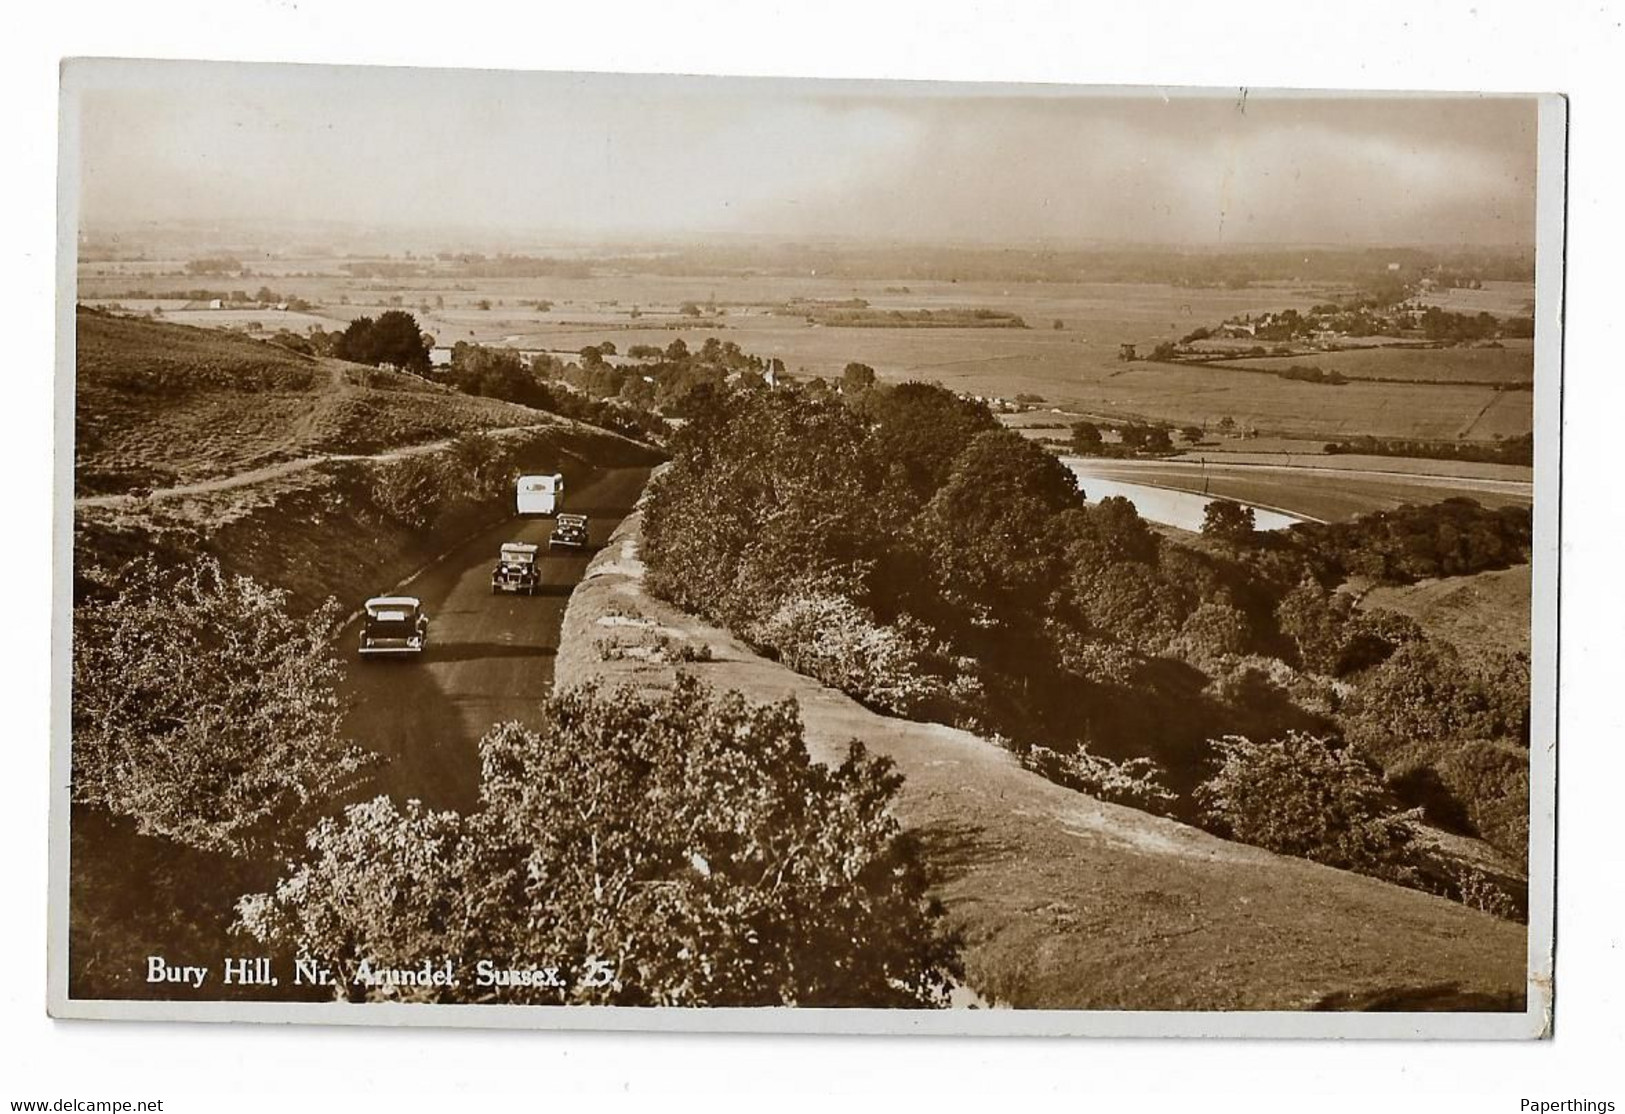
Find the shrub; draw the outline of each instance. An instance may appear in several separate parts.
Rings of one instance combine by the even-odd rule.
[[[1210,668],[1224,658],[1245,653],[1252,639],[1251,627],[1246,615],[1237,608],[1215,599],[1199,604],[1186,619],[1173,645],[1178,656],[1199,668]]]
[[[1386,661],[1364,674],[1345,709],[1344,726],[1347,736],[1379,757],[1417,741],[1503,738],[1525,742],[1528,716],[1527,659],[1518,654],[1489,668],[1469,666],[1454,647],[1440,640],[1404,642]]]
[[[454,481],[455,465],[434,452],[404,456],[377,466],[373,474],[371,493],[374,502],[385,515],[412,530],[427,530],[436,522],[458,486]]]
[[[167,837],[194,848],[246,856],[272,845],[357,781],[373,758],[343,743],[340,733],[339,667],[329,638],[337,607],[332,602],[303,619],[288,614],[286,593],[222,571],[213,559],[201,559],[178,571],[166,571],[145,559],[117,576],[117,592],[82,602],[73,615],[73,799],[134,820],[140,833]]]
[[[1480,871],[1469,868],[1458,875],[1455,880],[1458,900],[1463,904],[1501,919],[1523,921],[1523,915],[1516,900]]]
[[[394,996],[436,1000],[703,1006],[942,1006],[959,968],[953,946],[935,932],[940,910],[926,895],[926,874],[890,810],[902,780],[886,760],[868,757],[857,741],[835,769],[809,759],[795,702],[750,707],[738,693],[720,694],[680,677],[673,692],[655,699],[627,690],[578,689],[548,700],[538,731],[513,723],[496,726],[481,740],[481,805],[474,813],[434,812],[380,798],[312,828],[306,853],[271,892],[246,896],[238,905],[243,927],[258,939],[322,961],[335,972],[339,993],[358,1000],[392,993],[363,981],[361,964],[408,969],[454,957],[490,957],[498,967],[526,966],[542,957],[566,961],[566,986],[478,986],[472,976],[453,986],[407,987]]]
[[[1528,753],[1516,747],[1473,739],[1458,746],[1435,764],[1440,780],[1456,799],[1462,802],[1473,831],[1492,845],[1521,861],[1527,854],[1530,817],[1530,783]]]
[[[1075,752],[1065,753],[1035,745],[1022,756],[1023,765],[1052,781],[1078,790],[1103,801],[1124,805],[1159,815],[1171,815],[1178,803],[1178,797],[1162,783],[1164,772],[1157,763],[1142,757],[1116,762],[1093,754],[1080,746]]]
[[[1412,835],[1408,817],[1397,812],[1391,805],[1376,768],[1352,748],[1337,748],[1317,736],[1294,732],[1262,744],[1235,735],[1213,741],[1221,764],[1214,776],[1196,788],[1197,799],[1209,823],[1235,839],[1281,853],[1306,858],[1332,866],[1391,877],[1403,872],[1406,848]]]
[[[899,627],[878,624],[870,613],[843,596],[808,589],[791,595],[768,617],[748,631],[751,640],[772,649],[785,664],[853,696],[867,704],[906,716],[944,698],[942,682],[927,671],[925,663],[930,652],[917,634]]]

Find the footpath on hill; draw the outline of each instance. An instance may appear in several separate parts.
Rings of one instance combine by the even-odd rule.
[[[596,556],[568,605],[554,673],[559,688],[599,680],[653,690],[669,687],[679,669],[763,703],[793,695],[801,707],[809,751],[819,762],[838,763],[852,737],[893,760],[906,779],[897,806],[900,821],[922,842],[950,929],[962,937],[967,986],[986,1004],[1024,1008],[1155,1010],[1291,1010],[1339,1008],[1522,1010],[1526,999],[1525,927],[1426,894],[1224,840],[1186,825],[1094,799],[1024,770],[1012,754],[966,731],[888,717],[758,654],[733,636],[647,594],[638,549],[641,515],[632,514]],[[713,660],[681,663],[682,649],[704,645]]]

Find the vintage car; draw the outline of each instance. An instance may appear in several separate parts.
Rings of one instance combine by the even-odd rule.
[[[557,516],[555,526],[549,539],[549,548],[564,547],[578,549],[586,548],[589,541],[588,515],[562,513]]]
[[[389,655],[422,654],[426,643],[430,621],[418,598],[405,596],[379,596],[366,601],[361,625],[359,650],[362,655]]]
[[[500,592],[522,592],[528,595],[534,595],[540,582],[537,560],[539,546],[535,544],[514,542],[501,545],[499,561],[491,573],[491,590],[493,594]]]

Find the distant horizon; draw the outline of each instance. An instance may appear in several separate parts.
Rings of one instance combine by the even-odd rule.
[[[1536,97],[1210,91],[866,82],[95,60],[68,62],[63,87],[75,124],[82,227],[264,222],[457,232],[460,237],[606,245],[755,240],[1078,249],[1101,245],[1194,250],[1309,247],[1337,250],[1410,246],[1526,250],[1534,245]]]
[[[1536,248],[1533,242],[1370,241],[1362,242],[1253,240],[1216,243],[1098,238],[1067,240],[1044,238],[993,240],[924,236],[914,238],[865,236],[851,234],[795,235],[773,231],[732,230],[688,235],[574,235],[562,230],[539,228],[490,229],[338,219],[312,219],[289,223],[266,217],[125,220],[82,225],[79,236],[81,245],[143,234],[217,233],[264,241],[293,238],[296,228],[339,230],[358,237],[416,239],[422,246],[399,249],[417,254],[428,251],[496,251],[515,255],[551,246],[611,254],[635,250],[830,248],[834,249],[887,250],[1043,251],[1057,253],[1104,251],[1178,252],[1207,255],[1291,251],[1342,253],[1408,251],[1435,254],[1530,254]],[[496,240],[519,246],[513,249],[492,247]]]

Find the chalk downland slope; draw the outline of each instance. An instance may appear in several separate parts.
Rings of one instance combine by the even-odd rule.
[[[1532,569],[1528,563],[1505,569],[1464,576],[1425,580],[1412,585],[1375,587],[1362,597],[1361,607],[1399,612],[1412,617],[1430,634],[1450,642],[1469,654],[1511,650],[1529,650],[1531,637]]]
[[[898,812],[927,854],[950,929],[962,934],[968,986],[989,1003],[1023,1008],[1296,1010],[1322,1008],[1522,1010],[1525,1002],[1525,928],[1422,893],[1223,840],[1188,826],[1096,800],[1025,771],[1010,753],[964,731],[881,716],[827,687],[755,654],[729,634],[652,598],[643,590],[634,514],[597,556],[569,605],[554,675],[560,687],[596,680],[660,690],[682,669],[762,702],[792,695],[800,702],[810,750],[820,761],[837,762],[851,737],[893,760],[906,777]]]
[[[230,332],[127,318],[81,308],[77,314],[75,407],[76,494],[80,496],[142,491],[219,478],[290,460],[331,453],[369,453],[436,440],[475,430],[522,426],[558,420],[534,410],[497,400],[466,396],[413,375],[309,356]]]
[[[403,522],[392,492],[404,482],[392,471],[408,457],[427,465],[456,458],[458,435],[481,431],[516,471],[564,471],[579,489],[600,469],[651,466],[660,453],[609,431],[507,402],[466,396],[410,375],[331,360],[318,360],[228,332],[156,323],[83,310],[79,313],[74,541],[76,588],[87,588],[86,577],[146,554],[174,563],[199,554],[215,555],[227,569],[288,590],[296,607],[311,607],[331,594],[348,606],[392,584],[476,530],[513,514],[513,490],[505,481],[475,488],[459,470],[429,468],[408,502],[434,502],[426,521]]]

